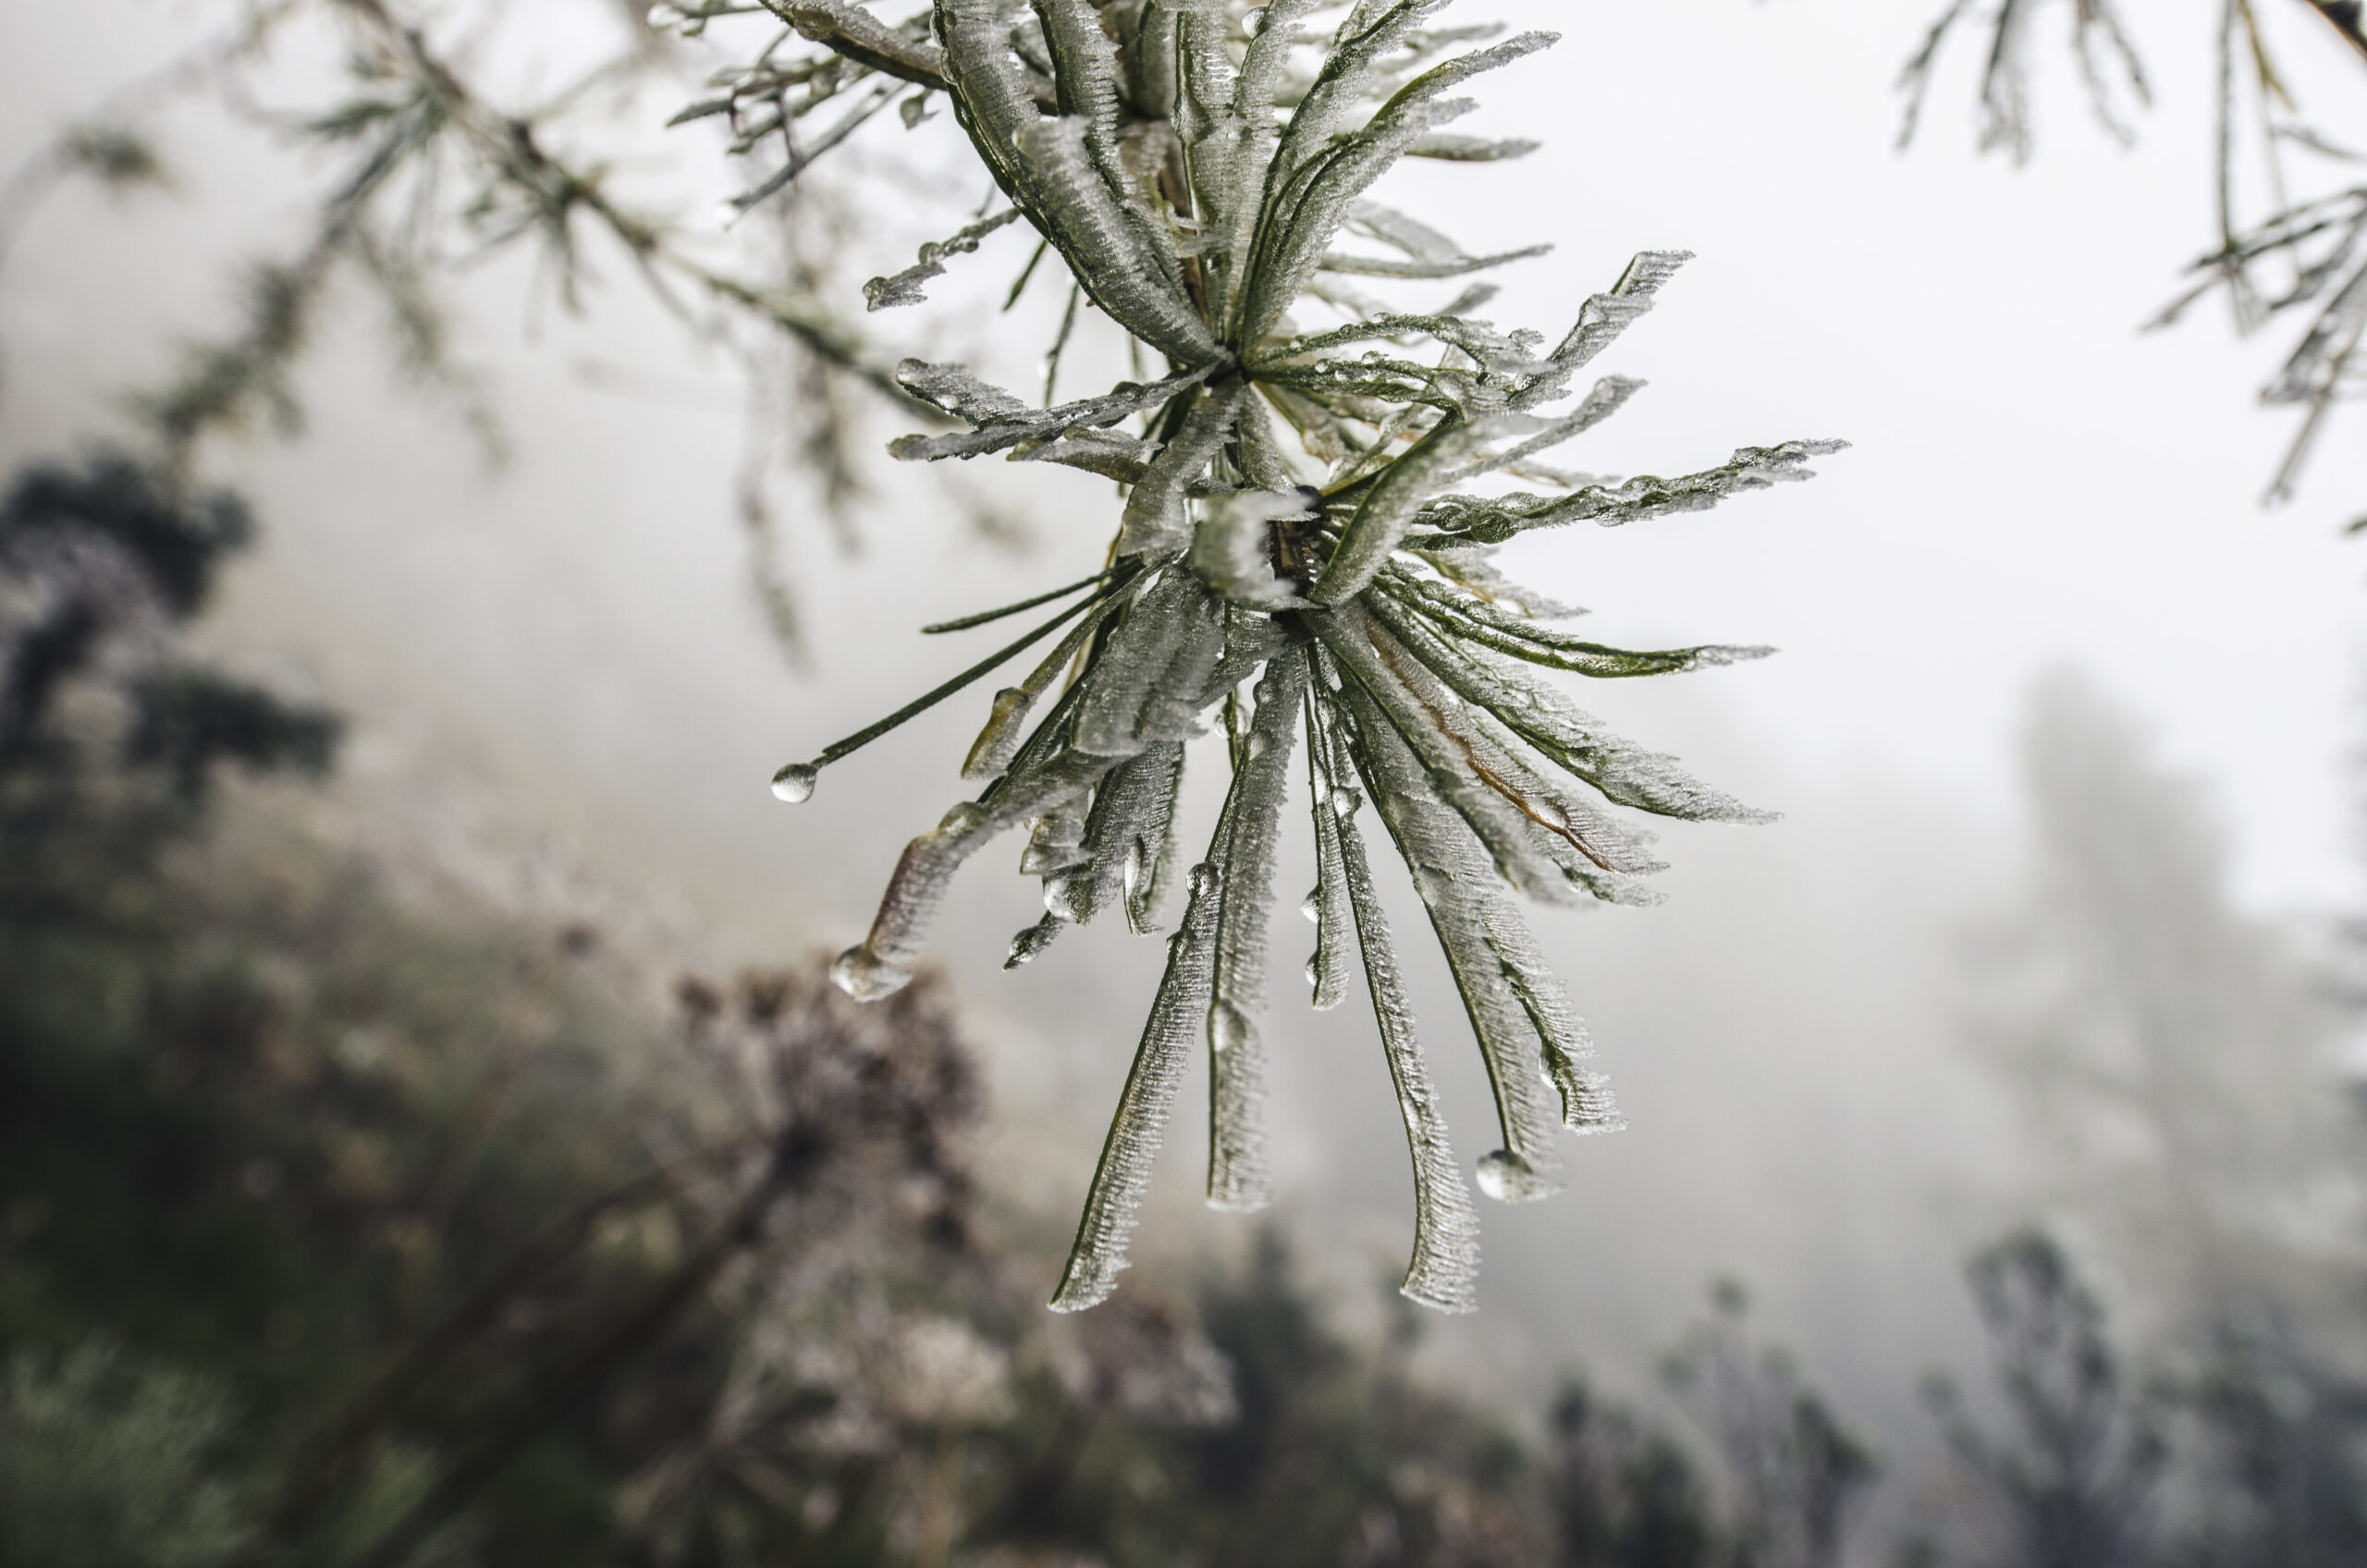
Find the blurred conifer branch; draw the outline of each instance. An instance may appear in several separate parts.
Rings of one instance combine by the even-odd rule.
[[[23,162],[0,188],[0,260],[41,199],[79,175],[121,189],[166,182],[171,171],[143,123],[179,98],[207,94],[296,149],[325,152],[335,169],[301,240],[245,268],[238,320],[226,334],[191,344],[165,383],[130,399],[168,472],[190,474],[206,440],[264,422],[292,433],[303,413],[292,378],[335,287],[356,283],[380,302],[402,369],[451,403],[494,458],[505,446],[494,404],[476,371],[457,353],[443,279],[512,248],[531,248],[541,277],[565,309],[582,310],[595,250],[619,256],[692,336],[736,360],[769,421],[795,433],[784,445],[770,428],[758,432],[740,489],[767,614],[793,655],[799,652],[794,597],[776,567],[767,472],[788,455],[816,474],[828,508],[840,514],[859,491],[842,388],[862,386],[908,410],[915,406],[858,330],[819,300],[820,278],[795,225],[755,226],[739,238],[695,228],[619,188],[612,162],[582,151],[648,97],[680,92],[683,48],[633,17],[620,42],[560,89],[515,105],[472,80],[463,59],[502,18],[469,11],[434,30],[394,0],[278,0],[251,6],[233,28],[114,94]],[[346,62],[337,93],[302,112],[266,110],[255,103],[279,44],[321,42],[324,34]],[[768,78],[766,90],[737,82],[738,101],[777,105],[769,128],[734,116],[730,153],[749,154],[771,134],[791,146],[785,171],[799,171],[823,148],[797,141],[791,124],[830,94],[791,101],[790,90]],[[790,396],[760,395],[774,381],[795,389]],[[769,192],[760,190],[735,204],[744,212]]]
[[[238,24],[118,88],[19,162],[0,184],[0,266],[37,205],[67,179],[86,175],[117,190],[168,185],[171,172],[150,139],[140,131],[138,123],[162,104],[215,86],[263,51],[278,27],[307,0],[270,0],[246,6]]]
[[[2356,182],[2359,151],[2323,132],[2304,115],[2255,0],[2223,0],[2218,18],[2214,192],[2220,243],[2189,265],[2198,281],[2152,318],[2153,328],[2173,324],[2200,298],[2224,289],[2238,331],[2247,334],[2288,312],[2309,317],[2301,339],[2259,394],[2264,405],[2300,407],[2302,421],[2263,497],[2270,504],[2290,499],[2336,403],[2367,388],[2367,372],[2356,361],[2367,317],[2367,191]],[[1900,142],[1911,141],[1944,43],[1956,32],[1986,33],[1980,97],[1981,150],[2004,149],[2019,163],[2033,148],[2029,87],[2032,26],[2049,0],[1999,0],[1984,12],[1973,0],[1951,0],[1905,68],[1899,85],[1908,100]],[[2143,106],[2151,93],[2139,55],[2111,0],[2068,0],[2074,46],[2095,113],[2116,138],[2130,140],[2127,120],[2113,101],[2121,89]],[[2300,0],[2367,64],[2367,39],[2356,0]]]

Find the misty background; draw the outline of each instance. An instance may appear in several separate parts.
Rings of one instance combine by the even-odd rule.
[[[1664,906],[1544,915],[1539,936],[1592,1029],[1631,1127],[1571,1146],[1567,1194],[1530,1208],[1486,1207],[1481,1314],[1431,1326],[1420,1355],[1441,1375],[1532,1401],[1541,1369],[1580,1365],[1637,1398],[1714,1278],[1748,1285],[1759,1332],[1787,1344],[1905,1478],[1938,1450],[1915,1389],[1930,1367],[1978,1373],[1981,1341],[1961,1268],[1970,1249],[2033,1218],[2095,1238],[2081,1260],[2131,1324],[2169,1298],[2104,1199],[2151,1180],[2096,1123],[2048,1126],[2042,1052],[1997,1047],[2021,991],[2015,940],[2059,957],[2079,945],[2044,923],[2079,917],[2073,804],[2115,787],[2181,799],[2193,907],[2225,907],[2226,942],[2323,955],[2329,922],[2362,902],[2354,851],[2362,557],[2341,527],[2367,506],[2367,455],[2342,419],[2290,506],[2258,506],[2291,428],[2252,397],[2284,343],[2238,340],[2218,315],[2139,335],[2213,236],[2206,200],[2211,66],[2200,0],[2140,18],[2157,101],[2128,150],[2092,126],[2068,58],[2042,61],[2040,155],[2019,170],[1970,146],[1971,49],[1951,57],[1914,148],[1897,152],[1896,70],[1929,25],[1922,7],[1859,1],[1501,4],[1489,11],[1569,35],[1492,86],[1483,130],[1545,141],[1527,161],[1398,187],[1475,252],[1551,239],[1554,252],[1508,273],[1498,321],[1557,322],[1647,246],[1699,253],[1606,365],[1652,385],[1578,459],[1606,472],[1677,472],[1794,436],[1849,439],[1812,482],[1625,531],[1562,530],[1507,551],[1512,575],[1592,608],[1589,633],[1627,645],[1768,642],[1773,660],[1584,693],[1616,726],[1783,821],[1764,827],[1671,825]],[[828,774],[809,804],[779,805],[766,778],[975,656],[968,643],[914,631],[1090,571],[1106,544],[1104,481],[1000,467],[919,477],[885,460],[895,413],[860,412],[865,490],[843,529],[790,481],[781,505],[808,655],[793,668],[765,625],[734,507],[746,417],[732,364],[690,341],[608,258],[581,315],[556,308],[516,256],[453,281],[510,456],[489,465],[454,419],[398,386],[362,314],[341,315],[302,369],[306,430],[246,445],[234,466],[265,528],[197,633],[222,662],[344,711],[354,726],[325,809],[383,855],[632,934],[653,960],[721,969],[843,947],[861,933],[898,847],[950,804],[974,704],[932,715]],[[74,188],[40,210],[0,265],[0,460],[77,448],[118,422],[117,400],[224,313],[234,266],[304,221],[307,168],[201,104],[171,114],[173,192],[133,202]],[[963,876],[933,947],[990,1081],[986,1179],[1018,1225],[1061,1230],[1084,1190],[1162,951],[1099,927],[1006,974],[1005,942],[1038,912],[999,846]],[[1367,1332],[1408,1240],[1409,1186],[1386,1076],[1361,1007],[1306,1013],[1294,974],[1274,998],[1276,1217]],[[17,7],[0,29],[0,165],[211,25],[211,8],[181,0]],[[924,310],[867,318],[879,341],[1028,386],[1032,361],[981,322],[1026,252],[1015,230],[957,266]],[[928,182],[955,133],[941,118],[905,136],[914,200],[856,214],[835,286],[841,309],[982,194]],[[1136,1251],[1141,1276],[1179,1280],[1248,1243],[1249,1225],[1198,1207],[1202,1154],[1187,1110],[1165,1151]],[[1436,957],[1415,954],[1412,990],[1465,1157],[1479,1152],[1486,1091]],[[699,222],[724,190],[686,135],[629,126],[632,174]],[[2294,1072],[2238,1074],[2262,1117],[2317,1117],[2328,1026],[2306,1024]],[[1008,340],[1034,344],[1054,301],[1042,290]],[[1312,878],[1285,851],[1282,888]]]

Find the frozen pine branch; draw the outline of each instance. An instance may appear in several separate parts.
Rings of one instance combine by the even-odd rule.
[[[1500,1146],[1477,1162],[1480,1190],[1503,1202],[1542,1198],[1559,1186],[1556,1134],[1621,1124],[1590,1043],[1515,900],[1650,902],[1650,836],[1623,813],[1748,821],[1760,815],[1603,729],[1538,671],[1610,678],[1674,673],[1760,655],[1765,648],[1619,649],[1545,624],[1577,612],[1508,582],[1487,559],[1494,545],[1539,526],[1659,519],[1805,476],[1831,441],[1742,448],[1727,462],[1672,480],[1563,475],[1539,461],[1614,414],[1642,384],[1579,374],[1644,313],[1686,256],[1648,251],[1557,336],[1478,317],[1493,288],[1475,278],[1544,248],[1479,253],[1371,194],[1403,157],[1491,162],[1528,149],[1443,129],[1473,108],[1464,86],[1550,46],[1552,35],[1441,25],[1447,1],[938,0],[926,18],[894,24],[854,4],[767,0],[819,54],[767,53],[760,68],[810,96],[875,72],[942,94],[1011,213],[972,224],[865,290],[874,308],[905,303],[999,224],[1024,221],[1087,298],[1165,372],[1042,409],[956,366],[905,360],[896,383],[968,428],[898,439],[898,459],[1061,461],[1118,480],[1107,570],[1085,582],[931,631],[980,624],[1069,597],[1068,607],[901,709],[777,775],[776,792],[803,801],[827,766],[1061,634],[1023,677],[996,690],[962,773],[985,787],[904,850],[866,939],[839,959],[834,977],[856,998],[887,997],[909,981],[954,871],[994,836],[1022,829],[1045,913],[1012,939],[1012,965],[1043,955],[1062,930],[1118,910],[1147,933],[1181,860],[1176,806],[1189,742],[1219,726],[1232,778],[1214,835],[1189,872],[1186,900],[1053,1305],[1090,1307],[1112,1289],[1190,1051],[1205,1039],[1211,1065],[1208,1200],[1235,1209],[1267,1201],[1262,1023],[1276,850],[1303,747],[1318,869],[1312,1002],[1337,1006],[1362,968],[1414,1164],[1417,1233],[1404,1293],[1447,1311],[1476,1304],[1477,1221],[1433,1095],[1365,845],[1374,822],[1410,873],[1478,1041],[1495,1096]],[[1406,308],[1357,288],[1457,288],[1443,307]],[[1555,486],[1552,494],[1487,488],[1500,473]]]

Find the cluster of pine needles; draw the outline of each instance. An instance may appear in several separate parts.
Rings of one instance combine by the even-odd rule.
[[[1407,313],[1369,298],[1354,280],[1461,280],[1536,251],[1481,256],[1367,193],[1403,157],[1498,161],[1531,148],[1448,131],[1473,105],[1456,88],[1551,44],[1551,35],[1438,24],[1446,0],[1281,1],[1255,10],[1232,0],[947,0],[899,25],[840,0],[767,0],[821,55],[792,64],[770,50],[756,80],[796,114],[912,88],[942,94],[1009,204],[866,288],[874,309],[914,303],[945,263],[1004,223],[1027,223],[1089,300],[1168,368],[1160,378],[1039,409],[955,365],[904,361],[897,379],[961,426],[894,444],[908,461],[984,457],[1069,465],[1117,480],[1124,496],[1105,570],[1023,604],[929,630],[958,631],[1065,599],[1057,614],[907,706],[776,776],[782,799],[806,799],[820,769],[1049,641],[1030,673],[999,691],[962,773],[984,788],[905,848],[866,939],[840,958],[833,975],[855,998],[886,997],[912,979],[928,925],[959,866],[997,834],[1022,827],[1048,913],[1013,940],[1011,962],[1031,960],[1066,928],[1113,912],[1146,935],[1180,881],[1184,908],[1053,1306],[1084,1309],[1110,1293],[1187,1061],[1204,1035],[1212,1063],[1208,1201],[1247,1210],[1269,1200],[1261,1014],[1278,841],[1302,739],[1317,865],[1312,1003],[1336,1007],[1363,971],[1412,1151],[1417,1224],[1404,1293],[1447,1311],[1475,1305],[1478,1221],[1415,1031],[1366,837],[1373,821],[1409,870],[1468,1012],[1492,1086],[1502,1145],[1478,1162],[1480,1190],[1513,1203],[1555,1191],[1557,1126],[1585,1133],[1619,1125],[1586,1034],[1513,900],[1644,901],[1651,837],[1610,807],[1686,819],[1751,820],[1758,815],[1612,733],[1536,670],[1613,678],[1673,673],[1758,655],[1764,648],[1615,649],[1556,628],[1576,612],[1509,582],[1490,560],[1495,546],[1537,528],[1655,519],[1806,474],[1830,441],[1745,448],[1702,472],[1615,482],[1549,469],[1540,459],[1615,412],[1639,383],[1579,375],[1651,303],[1684,255],[1646,251],[1556,339],[1478,318],[1492,287],[1469,285],[1441,311]],[[1207,851],[1179,876],[1177,809],[1187,743],[1216,722],[1232,778]]]

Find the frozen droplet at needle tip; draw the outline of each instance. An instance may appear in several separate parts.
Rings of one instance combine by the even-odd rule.
[[[857,1001],[877,1001],[901,989],[912,977],[912,972],[884,962],[873,955],[866,947],[859,946],[844,951],[831,966],[830,978],[838,987]]]
[[[777,799],[789,803],[802,802],[810,798],[815,789],[819,770],[808,764],[791,764],[780,768],[771,778],[771,791]]]

